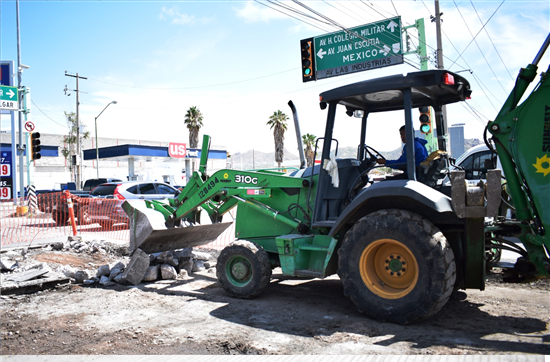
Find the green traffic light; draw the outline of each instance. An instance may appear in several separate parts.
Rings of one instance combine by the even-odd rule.
[[[425,133],[429,133],[431,128],[429,124],[421,124],[420,128],[421,132],[427,134]]]
[[[309,76],[311,74],[311,70],[310,68],[306,68],[304,71],[304,75]]]

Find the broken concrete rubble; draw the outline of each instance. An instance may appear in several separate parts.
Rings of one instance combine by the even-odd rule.
[[[53,272],[49,266],[43,263],[38,264],[33,264],[23,268],[16,268],[12,273],[2,273],[0,280],[1,287],[0,289],[2,295],[21,293],[29,293],[54,287],[61,284],[68,284],[71,280],[60,273]]]
[[[137,285],[143,282],[152,282],[160,279],[167,280],[181,278],[185,278],[194,272],[212,268],[216,262],[206,261],[214,258],[209,253],[203,252],[195,251],[190,248],[180,250],[160,252],[159,253],[147,254],[137,249],[126,267],[121,261],[114,266],[104,265],[98,268],[96,275],[98,278],[109,275],[109,280],[119,283],[127,283]],[[85,284],[93,284],[90,280]]]
[[[24,281],[27,285],[33,278],[41,288],[47,285],[44,281],[52,279],[50,284],[54,286],[60,283],[74,283],[87,285],[98,284],[105,286],[113,285],[117,283],[132,284],[137,285],[143,282],[153,282],[160,279],[166,280],[185,279],[194,272],[210,268],[215,265],[212,255],[205,252],[192,250],[192,248],[148,254],[136,250],[132,255],[132,259],[128,262],[126,257],[128,249],[99,240],[85,241],[78,237],[69,237],[66,242],[57,241],[43,247],[39,250],[56,252],[63,251],[92,255],[97,253],[122,256],[124,260],[91,269],[75,268],[69,265],[53,265],[55,272],[50,270],[46,263],[20,268],[20,262],[27,264],[26,255],[29,251],[25,249],[13,249],[2,253],[1,263],[2,273],[2,292],[7,291],[6,286],[15,293],[23,293],[33,289],[26,286],[18,291],[18,287],[15,283],[20,284]],[[16,280],[10,281],[6,279],[8,275],[17,275]],[[30,269],[36,269],[30,272],[26,271]],[[132,271],[132,262],[134,266]]]

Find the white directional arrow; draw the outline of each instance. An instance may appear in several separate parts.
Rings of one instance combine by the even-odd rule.
[[[384,54],[384,56],[388,56],[387,55],[391,49],[386,45],[383,46],[383,51],[382,51]]]
[[[387,27],[390,28],[392,33],[393,33],[396,27],[398,27],[398,24],[396,23],[392,20]]]
[[[317,54],[317,56],[321,59],[323,59],[323,56],[327,54],[327,52],[325,51],[323,51],[322,47]]]
[[[8,92],[5,93],[11,97],[9,98],[13,98],[13,97],[15,94],[12,89],[9,89]]]

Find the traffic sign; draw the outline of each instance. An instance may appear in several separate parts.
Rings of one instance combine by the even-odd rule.
[[[6,86],[2,85],[0,88],[0,109],[7,110],[19,110],[19,93],[17,87],[10,86]]]
[[[35,127],[34,123],[33,123],[29,121],[25,123],[24,127],[27,132],[31,132],[33,131]]]
[[[316,71],[315,79],[321,79],[342,75],[404,63],[401,35],[401,16],[388,19],[320,36],[314,38],[314,47]]]

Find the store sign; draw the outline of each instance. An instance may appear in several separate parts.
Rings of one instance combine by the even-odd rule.
[[[169,153],[170,157],[175,158],[185,158],[187,154],[186,145],[185,143],[169,143]]]
[[[12,163],[12,151],[2,151],[0,157],[0,199],[4,200],[12,198],[13,182]]]

